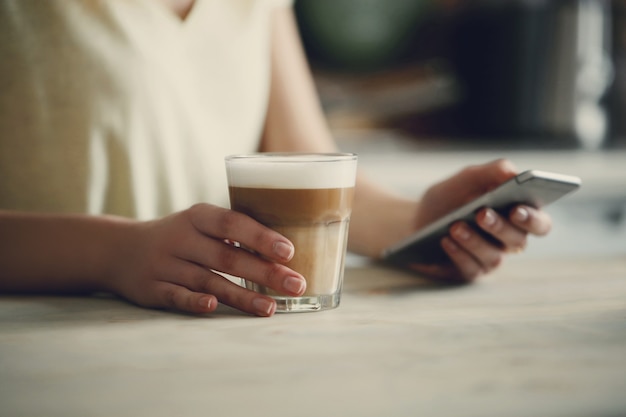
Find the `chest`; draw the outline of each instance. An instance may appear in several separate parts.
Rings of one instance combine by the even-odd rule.
[[[195,4],[195,0],[159,0],[168,9],[182,20],[185,20],[188,15]]]

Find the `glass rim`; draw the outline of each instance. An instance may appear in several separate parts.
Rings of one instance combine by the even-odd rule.
[[[357,160],[358,156],[356,153],[344,152],[263,152],[255,152],[257,153],[235,154],[229,155],[225,157],[225,162],[249,161],[262,162],[283,163],[306,162],[322,162],[345,161],[350,161]]]

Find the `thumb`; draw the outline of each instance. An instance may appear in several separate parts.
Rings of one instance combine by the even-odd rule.
[[[478,194],[490,191],[506,181],[517,175],[517,170],[514,164],[510,161],[506,159],[498,159],[487,163],[466,168],[464,175],[467,184],[472,186]]]

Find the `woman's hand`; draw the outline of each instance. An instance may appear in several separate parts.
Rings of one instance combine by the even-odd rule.
[[[302,295],[307,287],[303,277],[283,264],[293,258],[294,248],[291,242],[281,235],[267,228],[245,215],[229,210],[205,204],[198,204],[186,210],[155,221],[130,224],[128,237],[117,251],[117,259],[113,262],[116,266],[110,274],[112,291],[141,306],[159,308],[168,308],[195,313],[212,312],[220,302],[249,313],[261,316],[271,316],[275,312],[276,304],[273,299],[244,288],[223,277],[220,273],[241,277],[268,287],[280,293],[293,296]],[[239,242],[246,250],[236,247],[228,242]]]
[[[531,207],[521,205],[513,208],[507,217],[501,216],[493,210],[488,208],[481,209],[476,216],[478,226],[495,238],[499,244],[488,241],[464,222],[457,222],[450,227],[448,235],[442,239],[441,245],[452,261],[452,265],[412,265],[413,269],[434,277],[458,281],[471,281],[499,266],[506,254],[519,252],[526,248],[527,234],[546,235],[551,230],[551,219],[547,213]],[[470,166],[448,179],[431,187],[424,195],[419,207],[416,225],[418,229],[477,197],[491,190],[517,174],[515,167],[508,160],[498,160],[482,165]]]

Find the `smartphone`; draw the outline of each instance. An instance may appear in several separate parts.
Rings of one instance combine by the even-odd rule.
[[[494,241],[496,240],[476,225],[475,218],[476,213],[483,207],[490,207],[503,216],[508,217],[509,211],[515,206],[522,204],[538,208],[545,206],[578,189],[581,185],[581,179],[574,176],[536,170],[528,170],[505,182],[495,189],[477,198],[421,229],[408,238],[393,246],[386,249],[383,253],[382,260],[395,264],[405,265],[413,263],[436,264],[451,262],[441,246],[440,241],[448,232],[450,226],[457,221],[465,221],[486,239]]]

